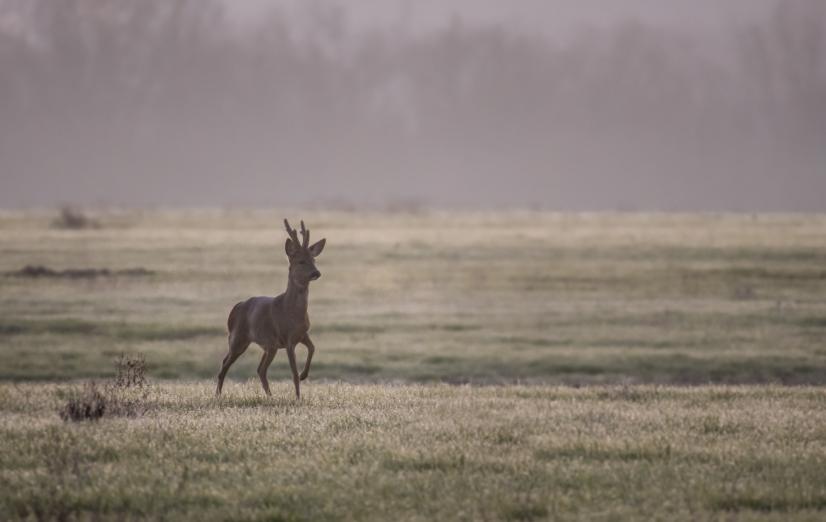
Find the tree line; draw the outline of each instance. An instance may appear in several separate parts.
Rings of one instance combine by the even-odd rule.
[[[315,10],[310,38],[296,38],[288,16],[274,9],[253,26],[234,25],[219,0],[0,0],[0,169],[6,194],[0,204],[40,204],[59,199],[134,204],[257,204],[345,200],[368,205],[400,197],[441,205],[537,205],[555,208],[818,208],[811,187],[824,185],[816,171],[826,158],[826,4],[818,0],[780,2],[771,17],[749,27],[733,27],[728,42],[710,51],[691,38],[629,20],[597,34],[583,34],[562,45],[500,26],[472,26],[457,20],[437,31],[417,36],[351,31],[341,10]]]

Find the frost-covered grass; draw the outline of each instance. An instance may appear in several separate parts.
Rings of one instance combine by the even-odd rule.
[[[224,398],[214,399],[212,382],[154,385],[146,400],[150,408],[139,417],[107,417],[95,422],[66,423],[56,413],[73,384],[0,384],[0,508],[4,518],[87,519],[162,518],[172,520],[655,520],[815,520],[826,510],[826,391],[817,388],[749,387],[601,387],[576,388],[534,386],[362,385],[308,382],[301,402],[293,400],[289,381],[275,383],[273,398],[264,398],[255,382],[229,383]]]

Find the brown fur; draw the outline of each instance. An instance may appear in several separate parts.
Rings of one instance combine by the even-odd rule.
[[[286,291],[275,297],[254,297],[238,303],[231,310],[227,320],[229,350],[223,361],[218,377],[216,396],[221,394],[224,379],[229,368],[253,341],[265,350],[257,370],[266,395],[271,395],[267,378],[267,370],[279,348],[286,348],[295,387],[296,397],[300,399],[300,381],[307,379],[315,348],[308,334],[310,323],[307,311],[309,283],[321,276],[315,265],[314,259],[320,254],[326,243],[325,238],[309,247],[309,232],[301,221],[302,240],[300,244],[296,232],[285,219],[284,223],[289,236],[285,244],[285,250],[289,259],[289,277]],[[308,355],[303,371],[298,374],[294,349],[299,342],[308,348]]]

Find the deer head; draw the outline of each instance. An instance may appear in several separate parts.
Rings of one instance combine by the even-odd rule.
[[[326,239],[322,239],[312,245],[309,245],[310,231],[306,229],[302,219],[300,226],[302,239],[299,243],[297,231],[291,227],[287,219],[284,219],[284,225],[289,236],[286,241],[285,246],[285,251],[289,260],[289,277],[292,282],[300,286],[307,286],[309,282],[317,279],[322,275],[316,268],[314,260],[322,251],[326,243]]]

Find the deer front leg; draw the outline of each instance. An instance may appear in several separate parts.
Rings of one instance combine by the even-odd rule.
[[[287,353],[292,374],[296,393],[296,398],[300,400],[300,381],[298,372],[297,368],[295,351],[296,343],[291,343],[287,349]]]
[[[314,354],[315,348],[313,343],[310,339],[308,335],[305,335],[301,342],[303,344],[307,347],[308,353],[304,368],[300,375],[300,380],[304,380],[308,378],[311,362]]]

